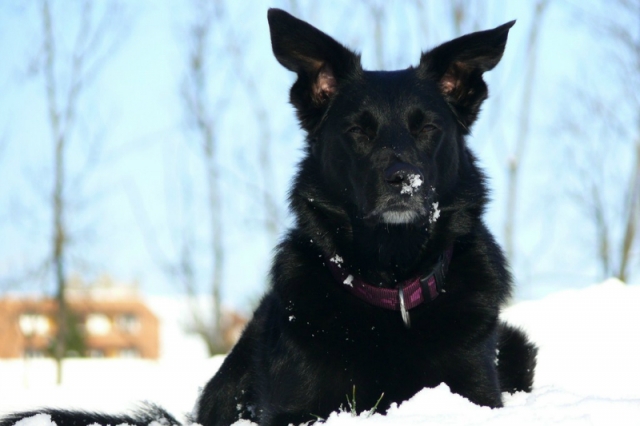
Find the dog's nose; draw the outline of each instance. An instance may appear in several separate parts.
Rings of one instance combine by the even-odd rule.
[[[392,186],[400,188],[407,186],[415,188],[419,187],[424,181],[424,177],[420,169],[410,164],[401,162],[397,162],[388,167],[384,172],[386,182]]]

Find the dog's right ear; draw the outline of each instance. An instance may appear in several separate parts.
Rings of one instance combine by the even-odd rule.
[[[291,102],[297,110],[301,124],[308,132],[315,128],[332,98],[338,93],[341,81],[361,69],[360,57],[320,30],[282,10],[273,8],[268,10],[268,18],[273,52],[277,60],[286,68],[297,73],[298,79],[291,88],[290,97]]]

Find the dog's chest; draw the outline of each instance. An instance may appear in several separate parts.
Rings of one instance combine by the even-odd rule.
[[[323,317],[308,317],[303,314],[290,314],[286,334],[310,357],[338,375],[348,377],[350,381],[363,380],[370,377],[376,381],[395,380],[401,377],[411,377],[429,375],[436,367],[439,358],[443,356],[431,342],[432,338],[427,333],[416,330],[407,330],[404,326],[399,312],[388,312],[381,309],[379,321],[370,321],[370,318],[362,318],[362,322],[358,322],[359,312],[343,313],[328,313]]]
[[[304,323],[297,325],[295,334],[291,337],[302,351],[295,361],[303,369],[307,366],[313,366],[312,370],[306,370],[307,378],[319,388],[317,394],[322,396],[321,400],[337,406],[347,406],[347,395],[351,398],[354,391],[359,410],[372,409],[383,394],[383,398],[378,407],[378,411],[385,411],[391,401],[401,401],[407,399],[426,386],[435,386],[443,381],[444,377],[441,372],[441,355],[428,348],[427,342],[417,340],[418,334],[393,334],[383,326],[357,327],[350,327],[346,324],[323,328]]]

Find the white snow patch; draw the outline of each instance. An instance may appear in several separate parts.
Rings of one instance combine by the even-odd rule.
[[[435,223],[438,219],[440,217],[439,202],[434,202],[432,205],[432,210],[429,217],[429,223]]]
[[[392,426],[409,425],[441,425],[508,426],[512,425],[525,426],[558,424],[569,425],[633,425],[640,413],[640,400],[614,401],[604,398],[567,395],[559,389],[549,388],[540,389],[533,394],[519,393],[512,395],[504,394],[505,407],[500,409],[492,409],[475,405],[468,400],[451,392],[446,385],[442,384],[432,389],[424,389],[407,401],[399,405],[393,405],[385,416],[376,413],[368,419],[367,424]],[[332,413],[325,424],[329,426],[341,426],[360,425],[367,414],[352,418],[350,413]]]
[[[56,426],[56,423],[52,421],[50,414],[38,414],[31,417],[25,418],[15,423],[14,426]]]
[[[289,317],[289,321],[291,322],[295,320],[297,318],[293,315],[292,315],[290,316]]]
[[[344,262],[343,258],[337,254],[335,254],[331,259],[330,257],[330,261],[334,263],[339,267],[342,267],[342,263]]]
[[[417,174],[412,174],[408,176],[408,182],[402,182],[401,194],[406,194],[413,195],[413,192],[423,184],[422,178]]]
[[[343,284],[347,285],[351,287],[353,287],[353,282],[354,276],[350,274],[350,275],[346,276],[348,277],[343,281]]]

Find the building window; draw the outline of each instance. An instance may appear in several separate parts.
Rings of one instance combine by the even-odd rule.
[[[28,348],[24,350],[24,357],[29,358],[44,358],[45,354],[43,350]]]
[[[121,358],[140,358],[140,354],[138,350],[135,348],[125,348],[120,350],[119,354]]]
[[[133,334],[138,332],[140,329],[140,322],[137,316],[131,313],[126,313],[128,314],[123,314],[118,316],[117,321],[118,328],[124,332]]]
[[[50,331],[50,326],[49,319],[45,315],[29,313],[20,315],[19,320],[19,325],[23,335],[28,336],[40,335],[39,336],[45,335]]]
[[[112,326],[110,319],[104,314],[98,313],[92,313],[87,316],[85,324],[87,332],[92,335],[105,335],[111,332]]]
[[[105,354],[103,350],[97,349],[89,349],[87,352],[88,357],[93,358],[104,358],[105,356]]]

